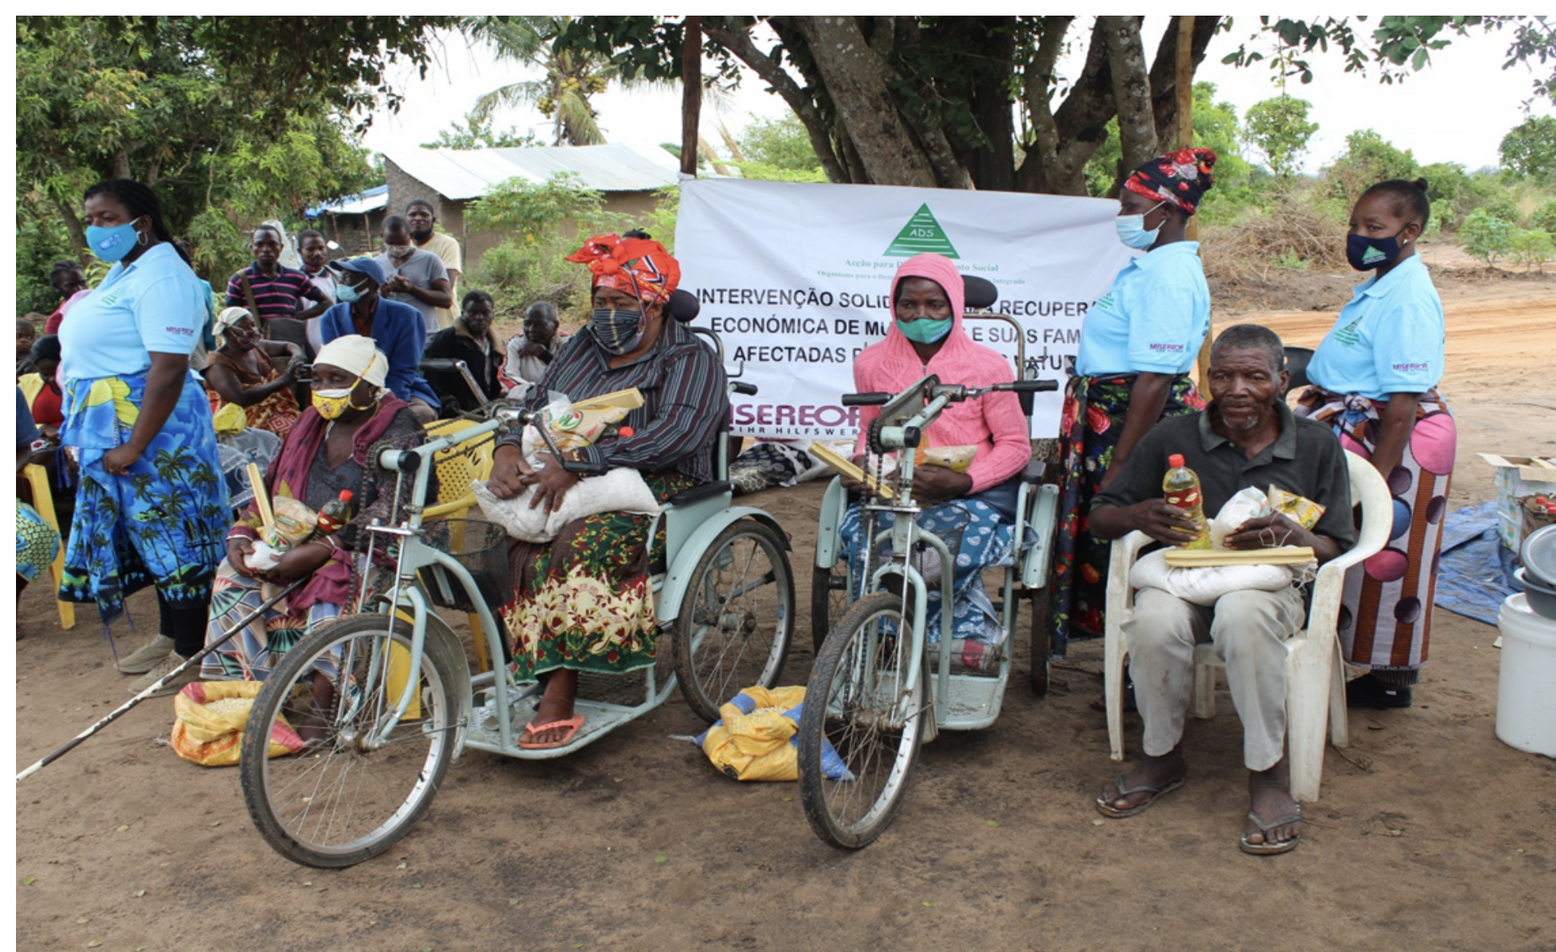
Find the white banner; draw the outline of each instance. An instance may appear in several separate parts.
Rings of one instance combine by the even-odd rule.
[[[682,182],[675,254],[683,269],[682,287],[698,295],[702,309],[694,325],[712,328],[724,341],[727,371],[759,386],[757,396],[733,396],[733,434],[766,438],[850,438],[857,430],[857,408],[842,407],[839,396],[852,390],[852,359],[865,347],[883,339],[892,318],[888,293],[897,266],[913,254],[936,251],[952,259],[963,273],[988,278],[1000,291],[993,309],[1017,319],[1025,330],[1026,377],[1064,379],[1065,358],[1076,354],[1083,315],[1132,255],[1117,239],[1113,222],[1118,206],[1113,200],[1016,193],[711,179]],[[1015,358],[1014,328],[1000,321],[973,320],[964,325],[973,339]],[[1036,394],[1033,437],[1056,437],[1063,393]]]

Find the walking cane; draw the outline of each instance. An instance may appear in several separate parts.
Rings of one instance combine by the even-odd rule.
[[[218,649],[272,606],[300,586],[306,579],[298,579],[266,601],[203,650],[185,661],[149,687],[54,751],[22,771],[15,777],[18,783],[58,759],[162,688],[165,683]]]

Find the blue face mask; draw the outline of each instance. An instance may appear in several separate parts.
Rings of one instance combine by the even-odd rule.
[[[1154,207],[1143,214],[1133,215],[1123,215],[1115,217],[1115,224],[1119,240],[1128,247],[1138,250],[1147,250],[1155,243],[1162,227],[1146,231],[1143,223],[1145,217],[1164,203],[1160,202]]]
[[[1352,268],[1359,271],[1374,270],[1395,260],[1401,252],[1403,246],[1397,241],[1398,235],[1379,239],[1374,239],[1358,234],[1351,234],[1347,240],[1347,260]]]
[[[347,303],[353,303],[359,300],[362,295],[356,288],[351,285],[343,283],[337,283],[336,290],[336,296],[339,301]]]
[[[921,318],[911,321],[896,320],[895,323],[898,330],[911,341],[926,344],[935,343],[943,339],[949,334],[954,322],[954,318],[938,319]]]
[[[106,263],[115,263],[124,258],[141,241],[134,226],[141,218],[132,221],[119,226],[111,227],[88,226],[85,231],[88,246],[95,256]]]

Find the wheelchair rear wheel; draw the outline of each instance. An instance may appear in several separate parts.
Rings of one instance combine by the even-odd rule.
[[[693,570],[691,585],[674,626],[674,651],[678,683],[689,705],[710,724],[719,718],[719,708],[741,690],[750,686],[775,687],[782,674],[794,627],[794,584],[785,541],[771,525],[749,518],[735,522],[718,535]]]
[[[1046,587],[1034,591],[1030,599],[1032,615],[1031,636],[1031,669],[1030,680],[1033,693],[1039,697],[1047,694],[1050,684],[1050,668],[1052,648],[1052,621],[1050,591]]]
[[[859,849],[869,844],[887,828],[903,799],[926,728],[926,718],[933,718],[927,662],[920,664],[917,684],[906,684],[913,646],[898,596],[880,591],[856,603],[841,619],[819,652],[808,685],[797,736],[800,795],[807,819],[818,837],[838,849]]]

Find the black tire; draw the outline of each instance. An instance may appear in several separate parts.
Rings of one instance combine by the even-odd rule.
[[[1031,635],[1031,667],[1030,682],[1034,695],[1043,696],[1047,694],[1050,686],[1050,670],[1052,647],[1052,620],[1050,590],[1046,587],[1033,592],[1029,600],[1032,614]]]
[[[247,809],[262,837],[279,853],[299,864],[322,868],[346,868],[382,853],[403,837],[427,810],[454,757],[455,727],[452,703],[454,679],[469,677],[439,640],[427,640],[419,678],[420,716],[400,721],[386,743],[369,749],[364,743],[376,721],[393,711],[398,698],[387,690],[388,645],[399,646],[408,665],[412,626],[396,620],[391,634],[388,615],[359,615],[321,628],[287,651],[255,700],[243,738],[239,774]],[[302,751],[273,759],[267,756],[272,725],[282,716],[298,734],[313,734]],[[328,655],[327,666],[349,668],[356,691],[341,697],[339,676],[321,683],[316,677],[315,660]],[[320,712],[316,694],[329,691],[326,710]]]
[[[681,692],[694,711],[710,724],[719,718],[719,708],[746,687],[779,685],[794,629],[795,590],[784,538],[766,522],[744,518],[723,529],[696,565],[674,628],[675,669]]]
[[[835,620],[840,619],[850,605],[848,559],[839,551],[837,559],[829,570],[813,565],[811,596],[811,626],[814,649],[819,652]]]
[[[925,718],[934,716],[929,701],[929,666],[925,658],[916,687],[908,690],[900,683],[907,670],[910,638],[881,633],[883,621],[894,625],[897,632],[904,631],[900,596],[880,591],[854,604],[841,618],[821,648],[812,671],[796,739],[800,794],[807,819],[817,836],[837,849],[859,849],[874,841],[885,830],[902,803],[924,735]],[[836,776],[839,762],[847,769],[847,775],[833,780],[825,775],[829,760]],[[825,757],[830,749],[838,760]]]

